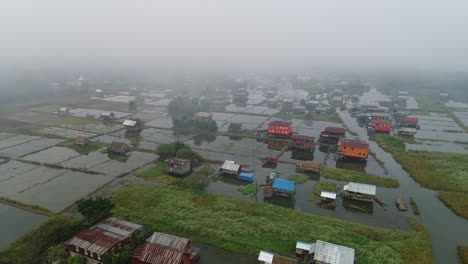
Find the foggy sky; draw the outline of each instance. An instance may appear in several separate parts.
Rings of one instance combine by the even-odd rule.
[[[0,8],[0,64],[11,66],[22,65],[160,65],[206,67],[292,67],[334,65],[354,67],[363,66],[391,66],[468,69],[468,1],[433,0],[361,0],[286,1],[266,0],[195,0],[189,1],[167,0],[163,1],[113,0],[28,0],[1,1]]]

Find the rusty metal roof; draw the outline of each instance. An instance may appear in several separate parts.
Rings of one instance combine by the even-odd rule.
[[[350,139],[340,138],[339,143],[339,145],[344,145],[354,147],[361,147],[368,148],[369,146],[370,145],[365,142],[360,140],[354,139]]]
[[[332,133],[344,133],[347,131],[343,128],[337,127],[326,127],[324,131]]]
[[[292,140],[298,140],[313,141],[315,140],[315,138],[311,136],[301,135],[293,135],[292,138]]]
[[[277,121],[273,121],[268,124],[271,126],[291,126],[292,124],[292,122],[283,121],[275,120]]]
[[[181,263],[182,255],[183,257],[184,252],[176,249],[167,247],[149,242],[145,242],[136,248],[132,256],[133,259],[137,259],[143,263],[152,264],[177,264]]]
[[[146,241],[168,247],[180,250],[185,250],[187,247],[189,243],[189,239],[176,236],[168,234],[158,232],[154,232]]]

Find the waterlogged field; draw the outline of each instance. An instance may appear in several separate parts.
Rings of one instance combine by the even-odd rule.
[[[340,244],[356,249],[356,263],[431,263],[430,244],[428,234],[417,221],[413,223],[417,231],[411,232],[373,228],[353,223],[290,210],[264,203],[256,203],[224,196],[190,191],[174,188],[136,184],[131,184],[114,191],[112,198],[116,205],[114,209],[114,215],[141,224],[149,226],[153,229],[185,237],[201,242],[242,253],[257,254],[260,249],[287,255],[294,250],[296,240],[313,242],[318,239]]]

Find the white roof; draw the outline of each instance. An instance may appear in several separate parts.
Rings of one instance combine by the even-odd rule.
[[[125,120],[123,123],[124,126],[130,126],[132,127],[136,125],[137,121],[133,120]]]
[[[262,261],[268,264],[272,264],[273,262],[274,254],[271,253],[266,251],[260,251],[260,253],[258,259],[260,261]]]
[[[345,190],[353,192],[361,193],[365,194],[374,195],[376,194],[376,186],[374,185],[365,184],[352,182],[349,182],[349,184],[344,186],[343,190]]]
[[[64,107],[62,107],[58,110],[61,111],[67,111],[68,108]]]
[[[336,193],[332,192],[324,191],[322,191],[320,196],[323,197],[332,199],[336,199]]]
[[[296,246],[297,249],[301,249],[305,250],[310,251],[311,247],[313,244],[305,242],[299,241],[297,241]]]
[[[412,133],[416,133],[418,131],[414,128],[403,127],[399,129],[401,130],[400,131]]]
[[[238,170],[240,166],[240,164],[237,164],[233,161],[225,161],[222,166],[221,169],[231,171],[238,171]]]
[[[99,115],[103,116],[109,116],[113,113],[109,112],[104,112]]]
[[[212,115],[211,113],[205,112],[199,112],[195,114],[196,117],[207,118],[211,117]]]
[[[102,90],[100,89],[96,89],[97,94],[98,93],[102,92]]]
[[[318,240],[315,244],[315,249],[314,260],[316,260],[331,264],[353,264],[354,262],[355,250],[351,248],[346,247]]]

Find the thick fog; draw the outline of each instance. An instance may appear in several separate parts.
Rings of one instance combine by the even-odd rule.
[[[208,67],[234,67],[239,68],[258,67],[345,66],[393,66],[466,69],[468,65],[468,1],[424,1],[420,0],[364,1],[312,1],[237,0],[149,1],[88,0],[72,1],[55,0],[27,1],[2,1],[0,8],[0,62],[3,66],[40,65],[158,65]]]

